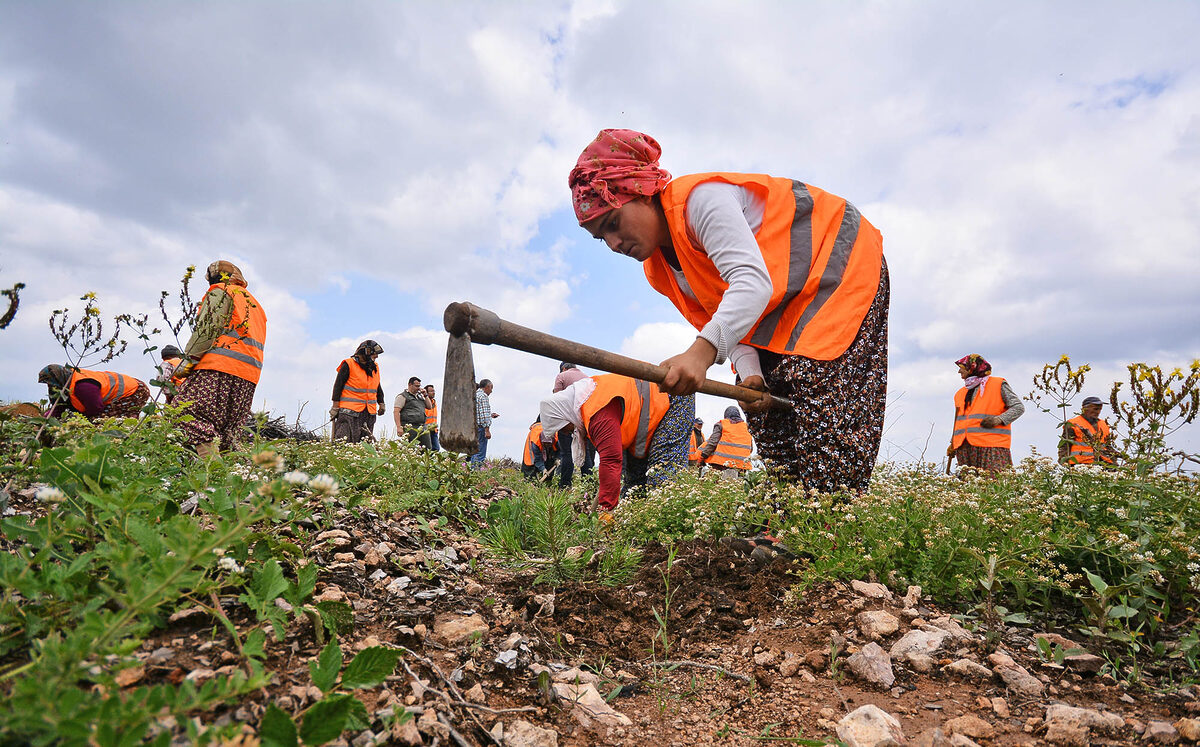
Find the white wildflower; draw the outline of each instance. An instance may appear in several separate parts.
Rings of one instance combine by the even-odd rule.
[[[51,486],[45,486],[37,490],[35,494],[36,500],[43,503],[52,504],[57,504],[66,500],[67,496],[61,489]]]
[[[223,548],[213,548],[212,553],[220,558],[224,556],[227,551]]]
[[[299,486],[307,484],[310,479],[306,473],[297,470],[295,471],[287,472],[282,477],[283,481],[290,484]]]
[[[323,473],[317,475],[308,481],[308,486],[316,492],[329,495],[337,495],[339,488],[338,482],[329,475]]]
[[[232,573],[241,573],[245,571],[244,567],[240,566],[234,558],[225,556],[227,557],[221,557],[217,565],[222,569]]]

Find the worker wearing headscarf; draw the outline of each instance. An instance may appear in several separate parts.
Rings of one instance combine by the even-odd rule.
[[[333,425],[333,438],[356,443],[363,439],[374,441],[373,431],[378,413],[386,410],[386,402],[380,380],[380,371],[376,360],[383,351],[382,345],[368,338],[360,343],[351,357],[344,360],[338,366],[332,392],[332,405],[329,412]]]
[[[47,385],[50,405],[48,416],[57,417],[71,411],[79,413],[91,420],[106,417],[136,417],[149,399],[149,388],[145,383],[133,377],[111,371],[94,371],[52,364],[39,370],[38,381]]]
[[[695,410],[694,395],[667,395],[654,384],[615,374],[602,374],[581,379],[568,387],[543,399],[540,404],[543,442],[568,428],[582,434],[595,445],[599,458],[597,503],[604,512],[611,512],[617,505],[620,495],[633,486],[645,485],[651,487],[662,484],[687,463],[687,440]],[[622,463],[625,467],[625,486],[622,490]]]
[[[579,224],[611,249],[641,263],[649,284],[668,298],[699,333],[689,349],[665,361],[664,391],[675,394],[696,392],[710,365],[731,359],[742,385],[792,398],[794,410],[767,409],[764,400],[742,403],[761,455],[787,478],[827,493],[843,487],[865,492],[881,440],[886,388],[889,285],[880,232],[848,201],[800,181],[761,174],[705,173],[674,178],[659,165],[660,146],[651,136],[629,130],[604,130],[585,148],[568,179]]]
[[[715,424],[712,432],[700,450],[699,455],[702,461],[715,470],[735,469],[743,473],[751,468],[750,457],[753,446],[752,438],[739,408],[735,405],[730,405],[724,412],[722,420]]]
[[[239,267],[226,260],[218,260],[208,266],[206,276],[210,286],[200,304],[193,333],[183,351],[185,359],[173,374],[185,380],[175,401],[189,403],[188,412],[193,418],[181,425],[189,444],[202,456],[213,456],[220,450],[236,448],[251,411],[253,396],[262,371],[266,334],[266,316],[263,307],[247,289],[247,283]]]
[[[955,459],[960,467],[970,467],[994,473],[1012,467],[1011,444],[1011,424],[1024,413],[1024,405],[1004,379],[992,375],[992,365],[979,354],[970,354],[954,362],[964,383],[955,396],[955,418],[951,444],[946,451],[949,458]]]
[[[575,439],[573,431],[569,430],[558,433],[557,440],[557,454],[559,474],[559,486],[564,488],[570,486],[573,480],[574,468],[577,463],[581,464],[580,473],[586,476],[590,475],[594,467],[596,452],[595,447],[584,438]],[[561,361],[559,367],[559,371],[554,381],[552,392],[557,393],[586,376],[573,362]]]
[[[183,362],[184,354],[178,347],[172,344],[167,344],[160,349],[161,362],[159,368],[160,373],[157,380],[165,392],[167,403],[171,402],[182,384],[183,378],[175,376],[174,372]]]

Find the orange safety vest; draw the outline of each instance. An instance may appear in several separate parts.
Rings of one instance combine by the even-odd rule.
[[[83,412],[85,408],[74,392],[75,385],[82,380],[94,380],[99,384],[102,402],[106,407],[116,401],[133,394],[141,383],[138,379],[119,373],[79,369],[74,371],[68,383],[70,405],[79,412]]]
[[[376,415],[378,411],[378,393],[380,377],[380,371],[378,365],[372,374],[368,374],[352,356],[342,361],[347,365],[349,373],[347,380],[342,390],[338,404],[339,408],[360,412],[365,409],[370,415]]]
[[[533,449],[542,449],[541,440],[543,429],[542,423],[538,422],[532,425],[529,431],[524,448],[523,463],[526,466],[534,466]]]
[[[670,406],[669,396],[660,390],[656,384],[616,374],[602,374],[592,377],[596,382],[596,387],[580,408],[585,434],[595,413],[615,399],[622,398],[624,405],[621,426],[622,449],[630,451],[634,457],[645,458],[655,430]]]
[[[425,423],[426,427],[430,428],[432,432],[437,432],[437,415],[438,411],[436,403],[430,408],[425,408],[425,414],[426,418]]]
[[[162,363],[171,365],[172,369],[172,372],[179,367],[182,362],[181,358],[171,357],[173,358],[164,358]],[[172,375],[168,377],[169,382],[173,384],[177,389],[182,383],[183,379],[172,374]]]
[[[999,416],[1008,409],[1001,396],[1001,388],[1005,381],[1002,377],[991,376],[980,385],[969,407],[965,403],[967,388],[962,386],[955,395],[956,418],[952,439],[952,446],[956,449],[966,442],[978,447],[994,447],[1011,448],[1011,426],[1006,424],[993,428],[986,428],[981,425],[981,421],[988,416]]]
[[[209,291],[218,288],[225,290],[233,300],[233,311],[229,323],[196,365],[194,370],[213,370],[227,373],[257,384],[261,374],[266,332],[266,317],[262,307],[252,295],[243,287],[227,283],[210,285]]]
[[[734,423],[727,419],[722,419],[719,423],[722,429],[720,439],[713,454],[708,458],[707,463],[713,465],[748,470],[751,466],[749,458],[752,450],[752,441],[746,422]]]
[[[1070,450],[1066,460],[1066,464],[1089,464],[1094,463],[1096,454],[1095,447],[1108,445],[1111,432],[1109,424],[1103,419],[1098,419],[1095,428],[1081,414],[1067,421],[1068,430],[1071,434],[1070,440]],[[1110,464],[1115,462],[1101,450],[1100,456],[1101,460]]]
[[[704,442],[703,433],[693,428],[689,440],[689,446],[688,461],[692,464],[698,464],[701,462],[700,449]]]
[[[781,354],[797,354],[819,360],[832,360],[842,355],[853,342],[878,290],[882,265],[882,238],[880,232],[846,200],[799,181],[759,174],[707,173],[677,177],[664,188],[661,198],[677,259],[692,294],[685,293],[661,250],[642,263],[650,285],[667,297],[698,330],[711,320],[728,286],[703,248],[692,243],[685,212],[689,193],[701,183],[722,182],[748,188],[765,199],[763,222],[755,237],[772,282],[772,294],[765,311],[740,342]]]

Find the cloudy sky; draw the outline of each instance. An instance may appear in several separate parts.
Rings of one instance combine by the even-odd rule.
[[[226,257],[240,264],[269,316],[267,359],[255,406],[320,424],[338,362],[366,336],[382,341],[385,391],[394,397],[412,374],[441,385],[446,338],[440,313],[450,301],[470,300],[512,321],[656,362],[682,350],[695,335],[670,304],[650,289],[635,262],[608,252],[574,223],[565,179],[581,148],[603,127],[628,127],[653,134],[664,146],[663,165],[675,174],[717,170],[763,172],[800,179],[850,199],[882,232],[892,275],[890,392],[883,458],[939,458],[950,436],[956,357],[979,351],[1024,395],[1040,365],[1065,353],[1095,368],[1087,392],[1103,396],[1130,360],[1186,365],[1200,350],[1200,3],[723,2],[318,2],[92,3],[47,1],[0,3],[0,285],[27,283],[16,322],[0,334],[0,399],[37,399],[36,370],[63,357],[45,323],[53,308],[79,308],[81,293],[96,291],[104,313],[156,311],[159,290],[176,290],[184,267]],[[557,362],[477,345],[476,372],[496,383],[492,454],[517,456]],[[1033,410],[1014,427],[1015,454],[1055,449],[1054,421]],[[150,379],[151,359],[133,350],[107,367]],[[702,395],[697,408],[710,426],[726,403]]]

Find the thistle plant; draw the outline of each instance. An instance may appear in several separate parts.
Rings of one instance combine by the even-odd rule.
[[[1110,392],[1110,402],[1116,426],[1121,433],[1124,452],[1144,470],[1151,470],[1168,463],[1174,457],[1200,463],[1196,456],[1180,451],[1172,451],[1167,442],[1169,437],[1195,420],[1200,413],[1200,359],[1192,361],[1186,372],[1179,366],[1167,373],[1158,365],[1151,366],[1145,363],[1132,363],[1127,366],[1129,382],[1115,382]]]
[[[26,287],[24,283],[17,282],[12,288],[0,290],[0,295],[8,299],[8,308],[0,316],[0,329],[6,329],[15,317],[19,304],[19,292]]]
[[[1069,420],[1068,411],[1074,399],[1083,389],[1087,373],[1091,370],[1090,365],[1084,364],[1078,367],[1073,367],[1068,355],[1063,354],[1057,363],[1044,365],[1042,371],[1033,377],[1034,390],[1026,396],[1043,412],[1058,417],[1061,427]]]

